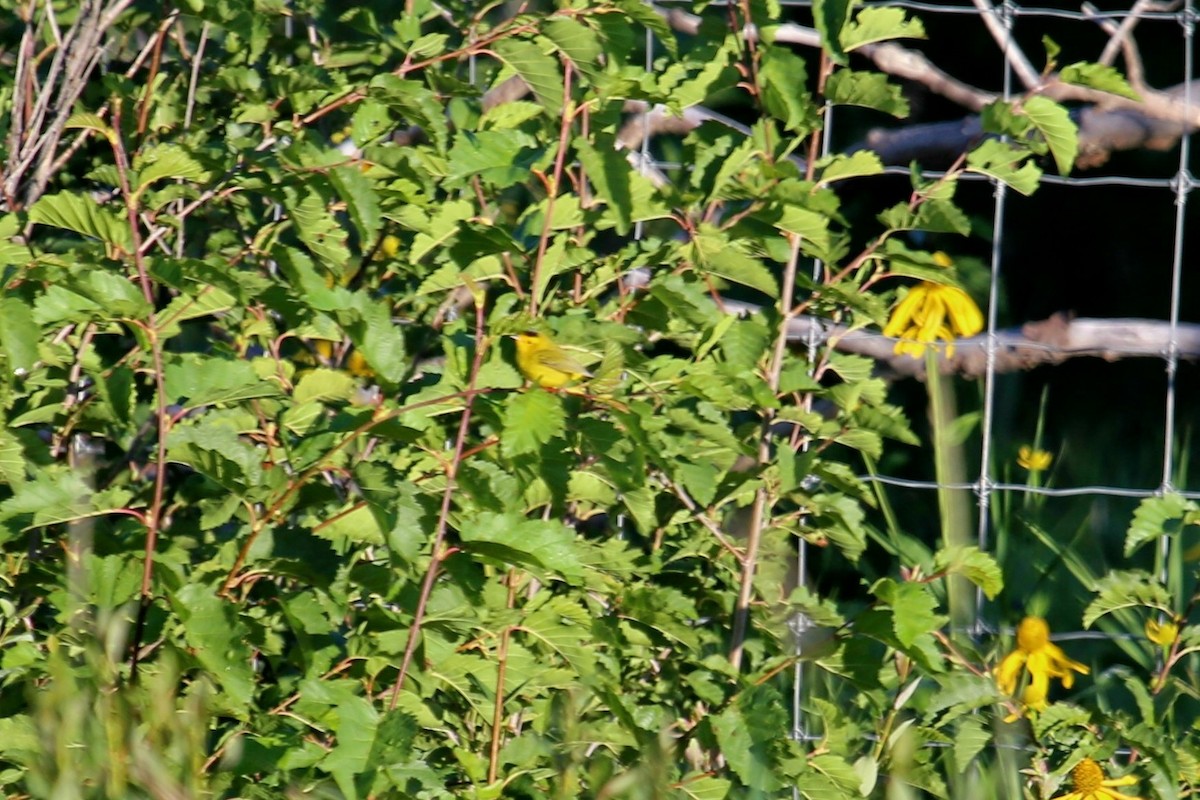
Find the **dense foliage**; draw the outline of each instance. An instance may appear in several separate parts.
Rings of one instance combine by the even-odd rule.
[[[906,795],[1019,796],[1025,779],[1046,796],[1080,757],[1106,758],[1124,740],[1148,758],[1156,790],[1169,797],[1189,755],[1154,723],[1170,703],[1195,693],[1167,677],[1185,651],[1177,630],[1160,683],[1128,674],[1133,712],[1054,703],[1029,727],[989,672],[1002,643],[968,636],[977,587],[994,597],[1004,584],[999,566],[960,532],[910,535],[887,523],[886,497],[857,477],[892,446],[919,444],[869,360],[789,338],[789,321],[808,314],[881,330],[897,292],[914,280],[955,286],[947,261],[903,238],[909,230],[961,236],[972,228],[953,198],[965,170],[1033,192],[1047,153],[1065,169],[1073,160],[1073,128],[1063,107],[1036,95],[987,110],[993,137],[936,178],[913,170],[911,196],[851,232],[838,188],[883,171],[873,153],[821,154],[824,105],[855,104],[903,117],[905,98],[882,74],[850,68],[850,54],[876,41],[923,35],[919,21],[894,8],[815,4],[824,49],[804,54],[772,41],[781,10],[768,2],[697,8],[709,21],[684,37],[641,0],[597,0],[538,10],[452,1],[338,4],[189,0],[167,15],[150,3],[123,8],[105,34],[104,69],[93,72],[65,124],[62,157],[40,192],[30,174],[7,186],[1,236],[0,507],[0,789],[13,797],[721,797]],[[2,35],[51,87],[62,39],[96,4],[3,2],[3,13],[40,32],[32,48],[17,24]],[[516,368],[510,334],[532,329],[554,336],[593,376],[556,392],[530,385]],[[1107,579],[1091,614],[1125,614],[1139,632],[1138,603],[1175,614],[1184,587],[1131,571]],[[677,116],[720,95],[754,117],[746,131],[713,118],[642,147],[642,112]],[[1196,508],[1173,498],[1147,505],[1129,550],[1174,531]],[[39,95],[6,72],[0,79],[5,119],[31,121]],[[839,576],[837,597],[798,580],[800,551],[808,574]],[[726,305],[735,297],[761,309],[738,317]],[[680,166],[652,165],[643,153],[671,156]]]

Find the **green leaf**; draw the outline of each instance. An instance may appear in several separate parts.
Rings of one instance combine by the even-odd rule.
[[[540,30],[572,64],[575,68],[593,82],[602,74],[603,45],[596,31],[584,24],[578,18],[552,16],[542,24]]]
[[[253,366],[249,362],[190,354],[171,357],[167,362],[164,373],[166,393],[170,402],[193,408],[219,403],[231,403],[243,400],[276,396],[281,393],[277,384],[260,379]]]
[[[0,429],[0,483],[10,486],[15,486],[25,481],[26,459],[24,450],[19,439],[9,429]],[[0,530],[0,539],[3,535]]]
[[[1140,101],[1141,97],[1118,71],[1111,66],[1085,62],[1080,62],[1064,67],[1057,76],[1064,83],[1082,86],[1110,93],[1136,101]]]
[[[431,90],[422,83],[403,79],[389,73],[382,73],[374,76],[368,85],[368,96],[403,114],[412,124],[419,125],[435,144],[440,152],[444,152],[448,146],[449,130],[443,103]]]
[[[763,48],[762,62],[758,72],[762,85],[762,103],[767,112],[780,121],[787,130],[803,134],[815,129],[819,124],[819,115],[809,92],[797,89],[805,84],[806,62],[786,48],[772,45]]]
[[[85,112],[79,112],[71,115],[63,126],[65,130],[91,130],[97,132],[107,140],[112,141],[115,137],[115,133],[112,127],[96,114]]]
[[[660,44],[664,46],[672,59],[678,58],[678,44],[667,20],[654,9],[641,0],[614,0],[613,5],[618,8],[633,21],[642,26],[654,34]]]
[[[205,183],[211,180],[211,172],[179,145],[164,144],[149,148],[141,153],[134,161],[133,167],[137,174],[138,184],[135,189],[135,194],[140,194],[154,182],[165,179],[175,179],[198,183]]]
[[[922,22],[918,19],[907,19],[904,9],[897,7],[878,6],[859,9],[852,20],[843,28],[841,35],[841,44],[845,51],[849,52],[868,44],[902,38],[922,39],[926,36]]]
[[[1124,547],[1124,556],[1129,557],[1145,543],[1156,541],[1164,537],[1179,534],[1187,524],[1196,525],[1197,521],[1194,516],[1200,509],[1200,505],[1177,494],[1172,493],[1159,497],[1144,498],[1139,504],[1127,529]]]
[[[21,516],[21,530],[74,521],[90,515],[94,511],[91,500],[92,492],[78,473],[68,471],[56,470],[52,472],[41,472],[32,479],[15,487],[12,496],[0,503],[0,520],[8,520]],[[0,540],[5,539],[6,527],[0,527]]]
[[[168,595],[188,648],[224,696],[222,704],[223,713],[245,720],[252,718],[254,686],[252,665],[255,659],[249,644],[250,634],[230,603],[217,595],[211,586],[195,582],[185,584],[176,591]]]
[[[903,95],[900,87],[889,82],[883,73],[855,71],[847,69],[834,71],[826,83],[825,96],[834,104],[861,106],[874,109],[898,118],[908,117],[910,105]]]
[[[962,575],[982,590],[988,599],[993,599],[1003,587],[1003,577],[1001,569],[992,556],[981,551],[976,546],[956,546],[940,550],[934,555],[934,572],[950,575]]]
[[[297,383],[293,395],[298,404],[313,401],[349,401],[357,390],[357,383],[353,377],[344,371],[325,368],[318,368],[306,372]]]
[[[503,435],[501,441],[502,451],[509,457],[537,451],[554,437],[561,435],[565,428],[566,417],[561,396],[537,388],[525,392],[509,394],[505,404]]]
[[[0,300],[0,348],[3,352],[8,370],[30,371],[38,358],[37,347],[41,337],[41,331],[34,319],[33,310],[22,298],[10,296]]]
[[[189,466],[226,489],[240,495],[261,482],[265,452],[239,437],[238,432],[225,424],[202,422],[191,426],[180,425],[173,428],[168,440],[168,459]]]
[[[705,102],[709,97],[734,83],[737,75],[730,67],[738,49],[733,36],[728,36],[725,41],[700,63],[700,68],[696,70],[696,63],[692,61],[682,61],[671,64],[659,76],[659,88],[667,97],[667,105],[677,112]]]
[[[354,313],[344,315],[344,327],[354,346],[362,355],[377,377],[384,383],[398,383],[408,371],[409,359],[402,330],[393,322],[390,306],[386,300],[370,296],[365,292],[355,292],[353,305]]]
[[[818,162],[819,175],[817,184],[823,186],[838,180],[882,174],[884,167],[878,155],[871,150],[860,150],[849,155],[835,154]]]
[[[596,146],[582,137],[575,140],[574,147],[587,176],[597,193],[607,203],[607,211],[615,221],[617,233],[625,236],[632,226],[631,211],[632,204],[631,187],[631,168],[627,160],[616,151],[614,137],[607,135],[595,135]]]
[[[116,246],[128,252],[133,248],[128,219],[114,208],[102,206],[87,196],[64,192],[56,194],[43,195],[29,210],[30,221],[69,230]]]
[[[1027,161],[1028,152],[1011,144],[994,139],[990,139],[983,142],[968,154],[967,171],[976,172],[990,176],[1004,183],[1020,193],[1029,196],[1035,191],[1042,173],[1035,165]]]
[[[813,0],[813,13],[815,26],[819,33],[822,47],[826,50],[831,60],[836,64],[845,65],[848,61],[846,51],[842,43],[843,30],[846,28],[851,6],[850,0]]]
[[[683,777],[677,784],[677,791],[681,797],[691,800],[724,800],[728,795],[733,784],[728,780],[717,778],[704,773],[693,773]]]
[[[365,770],[377,740],[377,730],[380,720],[380,713],[368,699],[361,697],[351,697],[338,704],[334,710],[334,730],[336,737],[334,746],[320,763],[320,767],[333,775],[342,794],[348,798],[357,798],[356,780]]]
[[[912,647],[919,638],[941,627],[945,622],[945,617],[936,614],[938,603],[927,585],[910,581],[898,582],[886,577],[871,587],[871,592],[892,609],[892,623],[897,640],[906,647]]]
[[[1133,570],[1123,571],[1115,570],[1108,573],[1097,582],[1096,588],[1097,596],[1085,610],[1082,621],[1084,628],[1090,628],[1095,621],[1105,615],[1121,609],[1133,607],[1148,607],[1172,614],[1172,600],[1167,588],[1151,575],[1141,570]]]
[[[375,243],[382,226],[382,220],[379,196],[372,183],[356,165],[331,169],[327,174],[331,184],[345,204],[351,221],[354,225],[360,241],[360,249],[364,250]]]
[[[975,758],[983,749],[992,743],[992,731],[985,728],[982,719],[978,716],[971,716],[960,720],[954,735],[954,761],[958,765],[959,773],[963,774],[974,764]]]
[[[504,515],[484,512],[462,524],[460,534],[464,548],[473,554],[505,564],[524,566],[544,576],[558,575],[575,585],[584,577],[584,567],[577,551],[574,532],[559,521],[539,520],[528,520],[513,514]]]
[[[534,95],[549,115],[556,116],[562,112],[564,87],[557,60],[544,52],[540,46],[529,40],[506,38],[496,42],[493,48],[497,55],[506,63],[528,84]]]
[[[788,718],[776,692],[768,686],[761,685],[748,688],[738,695],[733,704],[711,720],[721,753],[743,784],[759,792],[777,792],[784,784],[780,779],[777,746],[777,731],[787,730]]]
[[[339,280],[350,262],[350,253],[347,243],[347,234],[328,208],[326,198],[314,186],[306,184],[297,186],[288,186],[284,188],[285,205],[295,224],[296,233],[312,254]]]
[[[1065,107],[1041,95],[1035,95],[1025,100],[1021,107],[1024,114],[1028,116],[1047,143],[1054,158],[1059,174],[1064,175],[1069,173],[1074,164],[1078,149],[1078,129]]]
[[[533,149],[536,140],[520,130],[492,130],[475,132],[463,130],[457,133],[454,144],[449,153],[449,178],[454,181],[463,181],[476,177],[495,188],[503,188],[523,182],[529,178],[529,171],[539,156],[539,151]]]
[[[725,233],[708,224],[702,224],[684,251],[700,270],[718,275],[732,281],[758,290],[771,297],[777,296],[778,286],[773,275],[760,261],[745,253],[740,240],[730,240]]]
[[[1046,51],[1047,61],[1047,71],[1052,70],[1061,51],[1061,47],[1049,36],[1043,35],[1042,40],[1043,45]]]

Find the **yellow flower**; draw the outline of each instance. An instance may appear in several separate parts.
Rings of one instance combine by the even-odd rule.
[[[1177,622],[1173,620],[1167,620],[1160,622],[1150,617],[1145,624],[1144,631],[1147,638],[1152,642],[1164,648],[1170,647],[1178,636],[1179,630]]]
[[[983,317],[978,307],[966,292],[959,288],[927,281],[923,281],[910,289],[895,308],[882,333],[886,336],[900,338],[893,350],[898,354],[906,354],[918,359],[924,354],[926,347],[939,339],[947,342],[947,355],[953,355],[955,338],[975,335],[983,329]]]
[[[1022,445],[1019,449],[1017,460],[1017,464],[1022,468],[1031,472],[1039,472],[1047,470],[1052,462],[1053,456],[1047,451],[1036,449],[1027,445]]]
[[[1031,675],[1031,679],[1024,689],[1021,698],[1021,708],[1005,717],[1003,722],[1010,723],[1015,721],[1028,713],[1035,714],[1044,711],[1048,706],[1049,676],[1044,674]]]
[[[1005,656],[994,671],[998,687],[1006,694],[1015,694],[1022,672],[1028,670],[1030,679],[1022,698],[1028,709],[1037,711],[1045,708],[1050,679],[1058,677],[1064,688],[1072,688],[1074,677],[1072,671],[1087,675],[1089,671],[1086,666],[1067,657],[1061,649],[1049,641],[1049,627],[1043,618],[1032,616],[1023,618],[1017,630],[1017,649]]]
[[[1100,765],[1091,758],[1085,758],[1071,770],[1074,791],[1058,797],[1053,800],[1140,800],[1138,798],[1115,791],[1110,787],[1127,786],[1137,782],[1133,776],[1128,775],[1113,779],[1107,779]]]

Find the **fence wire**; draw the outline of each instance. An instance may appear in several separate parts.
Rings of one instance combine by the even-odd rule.
[[[992,504],[1000,493],[1046,498],[1123,498],[1139,501],[1173,492],[1197,501],[1200,493],[1175,484],[1180,464],[1176,456],[1180,408],[1178,389],[1181,314],[1186,223],[1190,192],[1200,184],[1190,171],[1191,132],[1183,125],[1175,174],[1159,177],[1140,175],[1044,175],[1041,183],[1080,192],[1080,202],[1086,202],[1086,191],[1098,187],[1114,187],[1138,192],[1136,201],[1162,193],[1173,198],[1175,210],[1170,276],[1167,345],[1157,357],[1131,345],[1128,356],[1162,359],[1165,376],[1163,397],[1164,423],[1161,432],[1161,473],[1155,486],[1089,485],[1053,487],[1010,482],[993,473],[996,452],[1016,451],[1010,442],[998,441],[996,356],[1007,252],[1010,194],[1006,186],[988,177],[967,173],[963,181],[990,181],[993,186],[993,236],[990,252],[990,274],[986,313],[986,364],[982,380],[979,470],[974,482],[940,482],[882,474],[860,475],[860,480],[923,492],[957,490],[974,492],[977,514],[977,545],[986,552],[992,543]],[[1023,25],[1042,18],[1078,24],[1083,34],[1094,35],[1102,22],[1119,25],[1135,13],[1131,10],[1097,10],[1086,5],[1080,10],[1026,6],[1007,0],[995,5],[989,0],[972,3],[932,3],[913,0],[885,0],[864,5],[900,7],[922,15],[941,15],[981,18],[988,13],[997,15],[1011,44]],[[1185,117],[1193,106],[1194,33],[1197,16],[1192,0],[1186,0],[1175,9],[1136,10],[1137,21],[1175,22],[1179,30],[1178,46],[1182,48],[1182,95]],[[988,604],[979,591],[970,634],[978,640],[990,635],[1014,633],[1011,624],[1000,624],[1007,616]],[[805,668],[800,661],[794,669],[792,739],[809,743],[822,737],[809,731],[804,712]],[[1020,96],[1022,89],[1014,84],[1013,53],[996,44],[1003,100]],[[1111,642],[1132,636],[1118,632],[1065,630],[1052,635],[1058,641],[1102,640]],[[808,546],[800,539],[796,558],[800,585],[811,584]],[[823,155],[829,152],[835,122],[832,107],[826,107]],[[1171,538],[1162,538],[1159,553],[1164,574],[1170,557]],[[786,8],[811,9],[811,0],[778,0]],[[791,622],[797,641],[809,624],[802,615]],[[905,167],[888,167],[885,174],[908,176],[911,171]],[[922,177],[934,179],[943,173],[925,169]],[[929,43],[934,62],[940,42]],[[680,166],[663,162],[657,166],[667,170]],[[808,347],[815,353],[816,342],[809,336]],[[1165,31],[1156,29],[1153,34],[1160,39]],[[662,5],[678,5],[670,0]]]

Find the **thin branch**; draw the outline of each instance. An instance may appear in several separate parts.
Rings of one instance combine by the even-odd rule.
[[[764,485],[756,491],[746,542],[738,598],[735,606],[729,658],[734,670],[740,670],[749,623],[758,551],[771,508],[771,487]],[[782,287],[778,307],[785,321],[776,339],[767,375],[767,380],[773,394],[778,394],[782,368],[790,335],[790,322],[801,242],[800,235],[790,234],[791,248],[788,262],[783,272]],[[762,414],[761,435],[759,439],[758,463],[762,465],[770,463],[773,437],[771,431],[774,415],[774,409],[764,407]]]
[[[462,461],[470,428],[473,406],[476,395],[475,386],[483,361],[485,346],[485,328],[484,305],[478,300],[475,304],[476,315],[475,352],[466,392],[464,406],[455,442],[452,460],[447,470],[445,487],[431,549],[431,559],[421,589],[414,615],[413,622],[409,630],[404,654],[390,698],[389,709],[394,709],[412,661],[423,622],[426,608],[442,561],[448,553],[445,543],[453,495],[457,487],[456,476]]]
[[[1173,327],[1166,320],[1074,318],[1057,313],[1049,319],[1027,323],[1018,328],[1000,330],[995,333],[996,373],[1006,373],[1061,363],[1071,358],[1092,357],[1113,361],[1128,358],[1165,358],[1174,341],[1176,354],[1185,359],[1200,359],[1200,324],[1180,324]],[[894,349],[898,339],[860,329],[852,329],[829,320],[811,316],[797,316],[788,322],[788,342],[826,344],[836,350],[870,357],[897,376],[924,378],[924,360],[896,354]],[[954,354],[939,353],[938,366],[941,373],[977,377],[984,375],[989,337],[986,333],[954,341]],[[738,314],[756,313],[761,309],[757,305],[726,299],[723,304],[728,312]]]
[[[1028,90],[1034,90],[1041,82],[1040,74],[1032,65],[1012,36],[1011,30],[1006,26],[989,0],[972,0],[979,11],[983,21],[1002,51],[1006,56],[1013,70],[1024,87]]]

